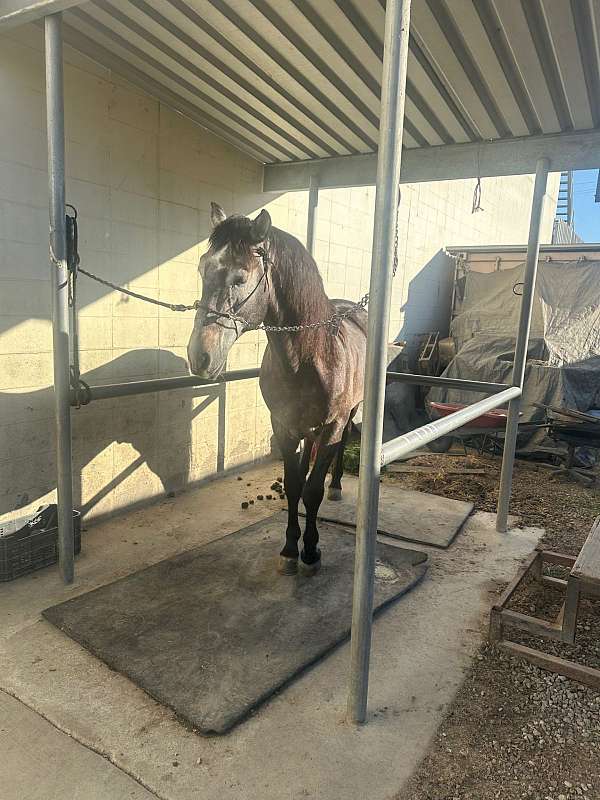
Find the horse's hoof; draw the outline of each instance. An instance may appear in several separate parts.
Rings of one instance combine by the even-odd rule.
[[[298,570],[298,559],[296,558],[288,557],[280,555],[277,570],[280,575],[289,576],[297,574]]]
[[[342,501],[342,489],[330,486],[328,488],[327,496],[328,500],[333,501]]]
[[[307,577],[311,577],[317,574],[321,567],[321,557],[317,561],[311,564],[308,564],[301,560],[299,564],[299,571],[302,576]]]

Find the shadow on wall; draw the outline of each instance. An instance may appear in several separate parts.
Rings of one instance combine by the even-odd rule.
[[[216,388],[192,388],[94,402],[72,411],[73,431],[74,503],[85,514],[104,515],[139,502],[177,490],[223,469],[225,440],[225,386]],[[35,502],[54,490],[56,468],[53,419],[53,390],[48,388],[30,392],[0,393],[0,419],[12,422],[7,428],[6,449],[0,462],[0,514]],[[86,384],[95,385],[137,378],[149,378],[148,365],[155,364],[153,375],[171,376],[188,374],[185,360],[168,351],[142,349],[129,352],[106,364],[83,375]]]
[[[210,207],[208,200],[205,208],[198,209],[156,199],[141,211],[137,223],[120,221],[117,208],[113,220],[88,216],[88,207],[78,196],[78,187],[68,188],[67,199],[78,207],[79,249],[82,267],[116,284],[165,301],[190,305],[199,297],[198,260],[205,250],[212,227],[209,219]],[[31,210],[33,217],[27,231],[28,241],[24,243],[18,215],[8,215],[2,241],[6,241],[8,258],[0,276],[0,335],[8,334],[6,347],[2,352],[22,352],[18,345],[19,327],[34,320],[51,321],[50,273],[47,260],[48,244],[48,208],[41,207]],[[113,317],[122,323],[129,315],[151,319],[156,309],[124,295],[113,295],[113,290],[81,275],[77,285],[81,349],[110,349],[113,345],[112,332],[106,322]],[[223,203],[226,212],[254,217],[264,208],[276,202],[280,195],[249,192],[234,197],[232,192],[224,192],[225,198],[215,192],[214,200]],[[38,352],[45,353],[51,349],[51,330],[49,323],[43,330],[38,327],[33,334],[39,347]],[[278,223],[276,210],[272,211],[274,225]],[[128,334],[124,323],[122,339]],[[31,329],[26,329],[24,335],[31,336]],[[116,347],[129,348],[125,343]]]
[[[140,502],[194,483],[224,468],[225,434],[225,387],[209,390],[198,388],[96,402],[73,412],[74,505],[97,516],[130,505],[127,498],[137,497]],[[7,391],[10,386],[51,381],[51,327],[28,328],[33,321],[50,319],[50,295],[47,277],[47,209],[39,209],[33,245],[39,247],[39,257],[28,264],[21,249],[15,250],[14,273],[3,274],[0,283],[0,335],[7,337],[4,351],[13,355],[6,375],[0,375],[0,462],[0,514],[45,498],[56,486],[56,471],[52,388]],[[115,283],[169,302],[192,304],[199,296],[198,261],[210,232],[209,207],[203,210],[156,201],[152,209],[145,209],[137,224],[86,217],[88,209],[73,190],[67,198],[79,207],[79,249],[83,267]],[[81,376],[90,385],[188,374],[186,361],[165,348],[185,348],[193,325],[193,316],[170,314],[165,318],[153,307],[113,291],[83,276],[77,283],[81,358],[92,358],[117,348],[125,353]],[[214,196],[228,212],[254,216],[279,197],[249,190],[240,195]],[[23,355],[22,341],[35,336],[35,351]],[[139,347],[150,339],[155,339],[157,347]]]
[[[432,332],[439,332],[442,337],[448,335],[451,311],[452,289],[454,278],[454,261],[441,249],[410,279],[406,300],[401,309],[403,316],[402,326],[394,338],[395,341],[406,341],[410,372],[416,372],[416,366],[420,336]],[[384,442],[389,440],[423,424],[427,421],[417,407],[418,387],[397,382],[388,384],[386,391],[384,426]],[[402,371],[397,364],[391,364],[390,370]]]
[[[419,336],[432,332],[440,332],[441,337],[448,336],[451,311],[452,289],[454,278],[454,260],[441,249],[409,280],[406,300],[401,309],[403,316],[402,325],[395,339],[407,341],[410,367],[415,369]]]

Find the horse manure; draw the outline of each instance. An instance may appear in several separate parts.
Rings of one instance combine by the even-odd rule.
[[[277,482],[281,483],[283,479],[282,477],[278,477],[277,480]]]
[[[273,495],[272,494],[268,494],[267,496],[266,494],[266,499],[269,500],[273,499]]]
[[[256,500],[263,500],[264,498],[264,497],[261,493],[259,496],[258,494]]]
[[[237,480],[240,481],[244,480],[243,479],[242,476],[237,476]]]
[[[243,509],[247,509],[249,507],[249,503],[244,501],[244,502],[241,503],[241,508]]]
[[[254,500],[249,500],[249,504],[251,505],[254,504]]]
[[[251,483],[247,483],[247,487],[251,486]]]

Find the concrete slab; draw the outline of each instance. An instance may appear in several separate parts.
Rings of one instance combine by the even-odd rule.
[[[473,504],[418,491],[404,489],[394,484],[381,484],[380,491],[378,526],[379,533],[407,542],[446,548],[450,546],[474,508]],[[358,478],[348,475],[343,477],[343,495],[340,501],[332,501],[325,498],[319,510],[319,518],[325,521],[347,525],[355,527],[358,492]]]
[[[535,546],[542,532],[533,528],[497,535],[492,514],[474,514],[449,551],[429,549],[430,569],[423,582],[375,622],[372,653],[369,724],[356,729],[344,722],[350,648],[346,644],[262,707],[249,721],[225,737],[203,738],[183,726],[172,713],[38,617],[43,608],[173,554],[211,540],[273,510],[274,502],[243,512],[238,507],[246,483],[231,478],[204,487],[158,507],[137,512],[92,528],[85,537],[77,584],[72,590],[61,587],[56,573],[43,572],[2,588],[2,605],[11,613],[0,618],[0,684],[75,738],[101,752],[165,800],[307,800],[365,800],[386,800],[396,796],[423,756],[482,639],[490,606],[490,591],[513,575],[518,562]],[[273,466],[263,466],[248,474],[255,486],[273,480]]]
[[[118,768],[96,753],[88,749],[54,727],[48,722],[17,700],[0,691],[0,796],[5,800],[109,800],[151,800],[156,797]]]

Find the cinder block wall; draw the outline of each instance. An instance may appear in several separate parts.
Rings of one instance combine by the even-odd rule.
[[[200,294],[197,263],[209,233],[208,208],[213,199],[229,210],[251,214],[267,206],[276,225],[305,239],[307,193],[262,196],[260,165],[85,58],[66,49],[67,197],[79,210],[81,258],[86,268],[115,282],[168,301],[191,304]],[[55,482],[54,437],[52,419],[52,378],[43,43],[40,28],[28,26],[0,36],[0,94],[3,112],[0,128],[0,513],[51,499]],[[183,487],[225,468],[252,461],[269,453],[271,430],[256,380],[226,386],[225,394],[182,391],[100,402],[73,412],[76,503],[92,516],[109,513]],[[438,325],[447,315],[452,265],[438,253],[444,244],[515,243],[526,241],[532,180],[527,177],[483,181],[483,213],[470,215],[473,180],[404,187],[400,219],[400,265],[395,283],[391,335],[409,336]],[[176,314],[105,289],[81,277],[78,292],[82,374],[89,384],[186,374],[185,352],[194,314]],[[320,192],[315,251],[329,294],[356,299],[368,288],[374,192],[372,188]],[[266,342],[261,334],[246,334],[233,350],[228,368],[259,366]],[[548,205],[543,238],[549,240],[553,208]]]

